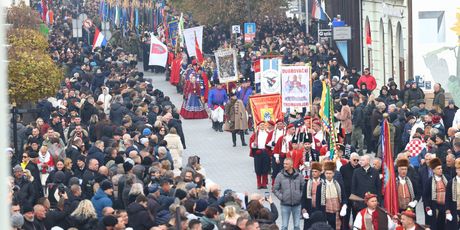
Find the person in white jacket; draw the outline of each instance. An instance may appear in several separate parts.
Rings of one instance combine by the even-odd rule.
[[[98,101],[104,102],[103,103],[104,113],[108,115],[109,115],[110,111],[110,103],[112,99],[112,97],[109,93],[109,89],[105,86],[102,86],[102,95],[101,93],[98,97]]]
[[[170,151],[171,155],[173,159],[174,169],[175,173],[180,174],[180,168],[182,168],[182,158],[183,146],[180,137],[177,133],[177,131],[173,126],[169,131],[169,132],[164,138],[164,139],[167,143],[167,147]]]

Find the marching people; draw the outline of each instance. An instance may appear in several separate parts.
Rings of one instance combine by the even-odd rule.
[[[257,181],[257,189],[266,189],[268,182],[268,175],[270,168],[270,157],[266,149],[266,142],[268,135],[265,126],[265,122],[261,121],[257,124],[256,131],[252,135],[249,140],[250,150],[250,156],[254,158],[254,168],[256,173]]]
[[[208,99],[208,108],[211,109],[211,113],[212,127],[215,131],[223,132],[222,125],[223,127],[224,121],[224,107],[228,100],[227,92],[223,87],[223,85],[218,82],[211,88],[209,92]]]
[[[370,155],[365,155],[360,157],[359,164],[362,166],[354,170],[352,178],[351,193],[361,198],[363,198],[368,191],[378,198],[378,200],[382,200],[381,191],[382,183],[379,176],[379,172],[370,165]],[[353,207],[356,212],[364,208],[366,204],[358,200],[354,200],[354,204]]]
[[[344,165],[340,168],[340,174],[342,175],[344,187],[344,191],[343,192],[347,198],[349,198],[351,194],[351,190],[353,174],[355,170],[356,169],[360,167],[359,162],[359,155],[355,152],[350,154],[350,159],[348,163]],[[350,217],[352,213],[353,202],[349,199],[347,205],[347,210],[346,214],[343,218],[343,228],[346,230],[350,229],[349,224]],[[356,212],[353,212],[353,218],[356,217]]]
[[[447,183],[446,190],[446,229],[458,229],[459,218],[458,216],[460,213],[460,188],[459,190],[460,184],[460,157],[455,160],[456,175]]]
[[[286,131],[284,122],[281,118],[276,121],[275,127],[273,130],[268,133],[266,144],[266,149],[270,156],[270,163],[272,170],[271,179],[272,177],[272,181],[271,183],[273,187],[274,183],[274,182],[276,175],[273,174],[274,168],[275,159],[273,155],[273,151],[275,147],[276,144],[281,137],[283,137]]]
[[[240,136],[242,146],[247,146],[245,141],[244,132],[247,128],[248,124],[248,120],[246,111],[243,102],[239,99],[237,97],[235,93],[231,92],[230,94],[230,98],[229,102],[225,106],[225,114],[227,118],[225,130],[231,132],[232,136],[233,147],[236,147],[236,134],[239,134]]]
[[[354,229],[359,229],[363,230],[370,229],[376,230],[383,229],[395,229],[395,224],[391,218],[383,209],[378,206],[378,195],[370,193],[366,193],[364,197],[364,202],[366,207],[360,210],[357,215],[354,221],[353,226]]]
[[[423,196],[423,200],[425,205],[425,211],[428,216],[426,223],[433,223],[430,225],[431,229],[444,229],[445,224],[446,220],[446,190],[448,179],[443,175],[442,168],[442,164],[440,158],[434,158],[429,161],[429,166],[434,174],[427,180]]]
[[[303,188],[302,203],[302,216],[304,219],[304,230],[308,229],[311,225],[309,219],[311,214],[316,211],[318,211],[321,209],[317,205],[316,198],[317,200],[317,193],[319,185],[321,185],[321,178],[320,178],[322,170],[322,164],[319,162],[312,162],[310,166],[311,170],[310,175],[308,179],[305,184],[305,187]]]
[[[293,168],[293,162],[291,158],[287,158],[283,160],[283,168],[276,177],[273,192],[278,199],[280,200],[281,208],[282,223],[281,230],[289,230],[289,221],[292,214],[293,221],[294,226],[293,229],[296,230],[300,230],[301,201],[302,195],[302,190],[304,186],[305,181],[298,171]]]
[[[184,88],[184,101],[180,113],[183,118],[188,119],[201,119],[209,117],[201,100],[201,87],[195,76],[196,75],[191,74],[189,81],[188,79]]]
[[[403,158],[396,161],[396,166],[398,174],[396,178],[396,185],[398,193],[398,199],[399,211],[401,212],[408,209],[408,208],[415,209],[416,206],[421,196],[421,192],[417,185],[419,183],[416,181],[414,181],[408,176],[409,160]]]
[[[336,170],[336,166],[335,162],[331,161],[325,161],[323,165],[323,169],[325,178],[322,182],[317,188],[316,195],[316,205],[320,210],[326,214],[327,221],[333,229],[340,230],[342,225],[341,218],[346,215],[348,198],[346,196],[343,185],[334,179],[334,175]]]
[[[273,150],[272,167],[272,177],[274,177],[276,183],[276,178],[278,174],[283,168],[283,163],[286,158],[287,153],[292,150],[292,140],[294,136],[295,128],[293,124],[289,124],[286,128],[286,134],[279,138],[275,145]],[[272,181],[273,185],[274,181]]]

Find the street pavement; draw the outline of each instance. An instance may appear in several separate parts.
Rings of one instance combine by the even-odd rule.
[[[181,119],[185,137],[187,149],[183,152],[183,161],[185,165],[189,156],[197,155],[201,158],[201,162],[206,172],[206,178],[211,181],[220,185],[222,191],[229,189],[242,193],[248,192],[249,194],[256,192],[263,194],[266,190],[257,190],[255,172],[254,174],[253,160],[249,156],[249,148],[241,146],[240,138],[237,135],[237,147],[233,147],[230,132],[215,132],[211,127],[211,123],[210,119],[191,120]],[[180,110],[183,100],[181,95],[177,93],[176,88],[166,81],[164,74],[156,74],[149,72],[144,72],[145,76],[152,80],[153,86],[163,91],[165,95],[170,97],[174,105]],[[421,201],[417,206],[417,222],[424,224],[423,206]],[[273,196],[274,201],[277,206],[280,215],[277,221],[277,225],[281,226],[281,214],[278,200]],[[247,143],[250,136],[246,134],[245,139]],[[292,228],[292,217],[290,226]]]
[[[190,120],[182,119],[182,123],[187,147],[183,155],[183,161],[185,165],[189,156],[197,155],[201,158],[201,162],[206,172],[206,177],[221,186],[222,192],[226,189],[231,189],[238,192],[248,192],[250,193],[258,191],[256,185],[256,179],[254,171],[252,158],[249,157],[249,151],[248,147],[242,147],[238,135],[237,143],[237,147],[233,147],[230,132],[215,132],[211,127],[211,119]],[[151,79],[154,87],[163,91],[165,95],[170,97],[174,105],[180,110],[182,103],[182,95],[178,94],[175,87],[165,80],[164,74],[154,74],[150,72],[145,72],[144,75]],[[246,134],[245,138],[247,143],[250,136]]]

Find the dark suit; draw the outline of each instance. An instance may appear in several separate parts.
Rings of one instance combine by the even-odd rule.
[[[366,171],[363,167],[354,170],[352,180],[351,194],[364,198],[365,194],[369,192],[377,195],[379,201],[382,201],[382,196],[381,192],[382,188],[382,182],[379,177],[379,172],[375,169],[371,167]],[[357,211],[361,210],[367,206],[362,202],[354,202],[354,210]]]

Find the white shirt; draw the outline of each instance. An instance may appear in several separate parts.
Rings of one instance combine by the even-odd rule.
[[[353,224],[353,227],[359,229],[361,229],[362,228],[363,216],[362,217],[361,212],[358,212],[358,213]],[[387,215],[388,223],[388,229],[390,230],[394,230],[396,227],[395,223],[394,223],[390,217],[390,216]],[[367,212],[370,214],[374,213],[373,212],[372,210],[368,209],[367,208]]]
[[[257,148],[260,149],[264,149],[265,147],[266,140],[268,136],[268,133],[264,130],[260,130],[256,133],[258,133],[257,138]]]
[[[276,128],[273,132],[272,138],[269,143],[270,145],[273,141],[274,142],[276,143],[280,137],[282,137],[284,134],[284,129],[278,129]]]
[[[407,183],[406,182],[405,178],[403,178],[399,176],[398,175],[399,181],[399,183],[403,185]]]
[[[435,175],[435,177],[434,175],[435,181],[437,181],[437,182],[441,180],[443,178]]]
[[[293,137],[294,136],[286,134],[288,135],[285,135],[284,140],[281,147],[281,151],[282,153],[286,153],[289,152],[289,144],[292,140]]]
[[[460,177],[458,176],[456,176],[457,183],[460,183]]]

